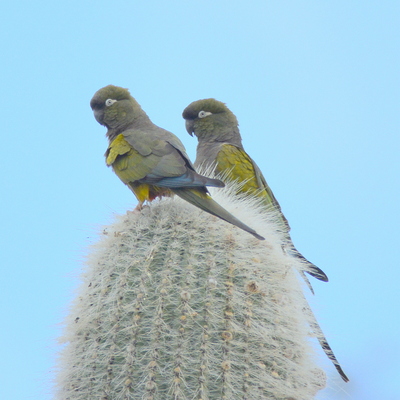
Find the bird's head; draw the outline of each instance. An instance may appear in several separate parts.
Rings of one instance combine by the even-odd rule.
[[[235,128],[237,128],[238,124],[236,117],[228,108],[225,104],[212,98],[194,101],[186,107],[182,115],[186,122],[186,129],[190,135],[194,134],[200,139],[206,139],[212,137],[218,139],[217,135],[226,133],[226,131]]]
[[[116,130],[114,129],[125,128],[139,115],[143,112],[140,106],[130,94],[128,90],[114,85],[109,85],[102,88],[96,92],[91,100],[90,105],[94,113],[95,118],[100,124],[105,126],[109,129]]]

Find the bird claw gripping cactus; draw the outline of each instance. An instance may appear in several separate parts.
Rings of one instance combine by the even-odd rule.
[[[140,213],[128,213],[104,230],[104,235],[90,252],[79,293],[67,318],[63,341],[65,345],[60,356],[56,400],[119,399],[175,400],[180,399],[214,400],[219,399],[311,400],[325,385],[325,375],[313,362],[303,310],[307,305],[293,265],[296,261],[282,252],[280,235],[273,222],[274,214],[268,222],[266,213],[258,213],[254,205],[227,196],[223,189],[216,199],[230,211],[240,212],[240,218],[254,225],[267,240],[259,241],[241,230],[197,209],[178,198],[168,198],[153,202]]]

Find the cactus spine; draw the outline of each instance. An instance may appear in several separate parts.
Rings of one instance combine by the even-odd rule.
[[[129,213],[107,228],[104,235],[89,255],[80,290],[67,319],[64,340],[65,346],[60,356],[56,400],[126,400],[130,399],[163,400],[195,400],[238,399],[299,400],[312,399],[325,384],[325,374],[313,363],[311,350],[307,340],[308,328],[302,309],[307,306],[294,268],[297,261],[283,254],[280,244],[282,239],[271,215],[268,222],[249,200],[232,199],[228,191],[220,191],[215,200],[267,238],[262,241],[176,198],[156,201],[139,213]]]

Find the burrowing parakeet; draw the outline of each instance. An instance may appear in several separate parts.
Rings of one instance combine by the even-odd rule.
[[[306,266],[305,272],[322,281],[328,281],[326,274],[319,268],[307,260],[294,246],[289,233],[290,229],[289,223],[283,214],[280,206],[257,164],[252,159],[244,150],[236,116],[231,112],[225,104],[214,99],[206,99],[193,102],[183,111],[183,117],[186,121],[186,128],[190,136],[194,134],[198,137],[197,155],[194,167],[215,167],[215,172],[219,175],[238,182],[242,184],[240,192],[256,196],[261,199],[266,208],[272,208],[276,210],[281,219],[281,225],[286,237],[285,250],[304,261]]]
[[[224,103],[211,98],[192,102],[185,109],[182,115],[186,122],[186,129],[190,135],[198,137],[197,155],[194,167],[213,168],[218,177],[239,182],[240,193],[258,197],[267,209],[275,209],[281,220],[281,227],[285,236],[284,251],[302,260],[305,265],[305,272],[322,281],[328,281],[326,274],[319,268],[305,258],[295,247],[290,236],[290,226],[282,211],[280,206],[257,164],[244,150],[236,116],[232,113]],[[318,339],[325,353],[335,366],[344,381],[348,380],[329,345],[311,310],[309,310],[308,320],[311,328]],[[312,286],[303,271],[302,275],[313,293]]]
[[[154,125],[137,102],[130,94],[128,90],[117,86],[109,85],[96,92],[91,100],[90,105],[98,122],[108,128],[107,134],[109,145],[105,155],[107,165],[112,167],[117,176],[132,190],[139,202],[137,209],[141,209],[145,201],[151,201],[158,197],[169,196],[175,194],[197,207],[230,223],[250,233],[260,240],[265,239],[252,229],[237,219],[212,199],[205,186],[223,187],[224,183],[217,179],[208,178],[197,173],[187,155],[184,147],[180,140],[170,132]]]

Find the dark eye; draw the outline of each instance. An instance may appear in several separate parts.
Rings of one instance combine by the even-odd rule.
[[[203,110],[199,112],[198,115],[199,118],[203,118],[207,116],[212,114],[211,112],[203,111]]]
[[[108,99],[105,101],[105,105],[108,107],[115,103],[116,102],[118,101],[114,99]]]

